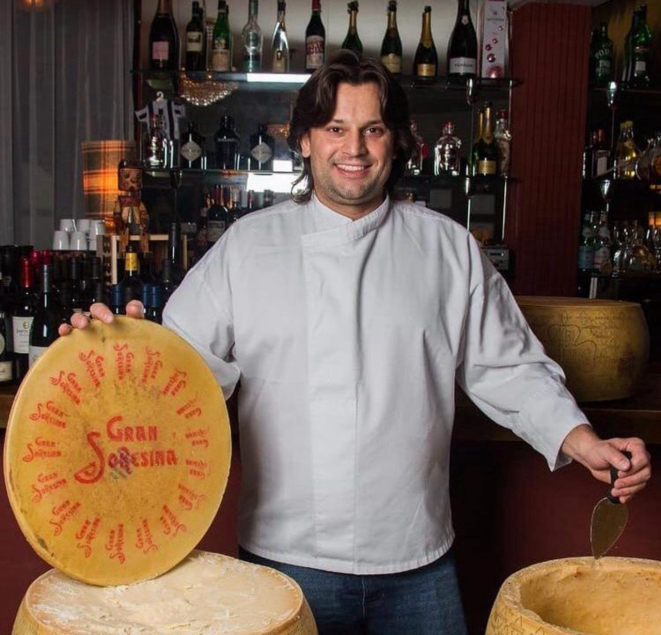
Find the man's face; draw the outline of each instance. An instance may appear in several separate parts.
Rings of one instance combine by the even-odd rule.
[[[310,160],[316,195],[322,203],[339,213],[355,219],[370,213],[383,202],[385,186],[391,173],[394,150],[393,135],[382,120],[379,90],[375,83],[368,83],[356,86],[346,83],[339,83],[336,93],[336,108],[331,120],[324,126],[312,129],[301,140],[302,155]]]

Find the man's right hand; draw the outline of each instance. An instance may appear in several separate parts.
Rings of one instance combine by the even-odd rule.
[[[70,319],[71,324],[64,324],[60,325],[58,332],[60,336],[68,335],[74,328],[79,329],[85,329],[89,324],[89,318],[81,313],[74,313]],[[102,303],[96,303],[90,306],[91,317],[98,319],[107,324],[112,323],[114,316],[109,307]],[[133,300],[126,305],[126,315],[133,318],[142,319],[144,316],[144,308],[141,302],[137,300]]]

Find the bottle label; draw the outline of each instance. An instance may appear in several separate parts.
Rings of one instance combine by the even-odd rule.
[[[594,247],[587,245],[582,245],[579,247],[578,260],[578,268],[584,270],[588,270],[592,269],[594,258]]]
[[[324,65],[325,49],[325,38],[319,35],[312,35],[306,38],[306,69],[310,70],[319,68]]]
[[[212,70],[218,72],[228,72],[231,70],[230,65],[230,52],[227,40],[223,38],[214,39],[212,55]]]
[[[197,52],[202,52],[203,48],[203,33],[198,31],[191,31],[187,32],[186,41],[186,51],[194,53]]]
[[[13,370],[11,361],[2,361],[0,364],[0,382],[5,382],[12,381],[13,377]]]
[[[207,241],[210,243],[215,243],[221,238],[224,233],[226,229],[226,225],[225,221],[213,221],[209,220],[207,226]]]
[[[48,347],[37,346],[29,345],[29,366],[31,367],[38,358],[46,351]]]
[[[478,159],[477,171],[478,175],[485,175],[483,176],[491,175],[495,175],[497,167],[496,161],[492,159]]]
[[[595,163],[596,172],[595,176],[600,176],[606,174],[608,170],[608,154],[597,155]]]
[[[263,142],[255,146],[251,151],[251,156],[260,164],[268,162],[272,158],[273,153],[269,145]]]
[[[189,162],[193,162],[200,158],[202,154],[202,149],[198,144],[191,140],[190,140],[183,145],[182,146],[180,152],[182,157]]]
[[[606,245],[603,245],[594,250],[593,269],[596,272],[601,272],[605,273],[606,269],[610,262],[610,247]]]
[[[416,67],[416,76],[421,77],[434,77],[436,74],[436,64],[428,64],[418,64]]]
[[[472,74],[476,74],[476,68],[477,66],[475,58],[457,57],[449,59],[449,73],[461,75]]]
[[[165,41],[156,41],[152,43],[152,59],[160,61],[167,61],[169,58],[169,42]]]
[[[600,75],[609,73],[611,68],[611,59],[598,59],[597,69],[597,73]]]
[[[6,341],[4,336],[0,333],[0,355],[1,355],[5,352],[6,348]],[[5,318],[0,318],[1,319],[5,320],[3,319]]]
[[[642,74],[646,73],[647,68],[646,61],[644,60],[636,60],[635,64],[634,73],[638,74]]]
[[[391,53],[392,54],[385,55],[380,58],[384,66],[393,74],[397,74],[401,73],[402,69],[402,59],[399,55]]]
[[[14,348],[14,352],[21,354],[29,354],[29,339],[30,329],[33,321],[33,317],[28,317],[12,316],[12,329]]]
[[[510,168],[510,144],[508,140],[502,139],[496,139],[498,154],[499,174],[503,176],[508,176]]]

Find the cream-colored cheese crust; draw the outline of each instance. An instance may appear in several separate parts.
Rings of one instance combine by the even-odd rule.
[[[299,586],[288,577],[270,568],[255,565],[217,554],[197,551],[175,568],[156,579],[115,587],[95,587],[74,580],[55,570],[51,570],[32,584],[24,601],[24,611],[28,613],[36,632],[44,632],[71,635],[228,635],[289,634],[312,635],[316,633],[314,623]],[[15,625],[14,635],[21,635]]]

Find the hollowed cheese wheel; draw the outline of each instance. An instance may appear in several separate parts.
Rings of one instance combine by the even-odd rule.
[[[54,569],[37,579],[29,588],[19,609],[12,635],[161,635],[165,633],[172,635],[316,635],[316,629],[313,617],[300,589],[294,581],[275,570],[209,552],[196,551],[180,565],[156,579],[118,587],[94,587],[71,579]]]
[[[623,635],[661,635],[661,562],[638,559],[608,557],[597,560],[590,558],[575,558],[555,560],[533,565],[512,575],[503,583],[493,607],[487,628],[486,635]]]
[[[5,479],[10,502],[23,533],[39,556],[71,577],[95,585],[125,584],[155,577],[175,566],[191,552],[209,527],[219,507],[228,478],[231,454],[231,439],[225,402],[214,376],[197,352],[175,333],[148,321],[117,317],[110,326],[93,319],[89,327],[58,339],[30,370],[18,392],[11,411],[5,441]]]

